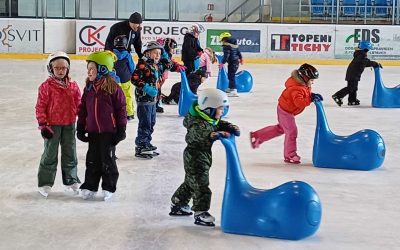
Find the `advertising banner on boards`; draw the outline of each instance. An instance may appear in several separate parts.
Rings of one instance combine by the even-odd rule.
[[[377,60],[381,59],[388,60],[396,60],[400,59],[400,31],[398,27],[394,26],[341,26],[337,25],[336,28],[335,55],[335,59],[349,59],[353,58],[354,49],[355,49],[360,41],[364,40],[372,42],[373,49],[368,52],[368,58]]]
[[[206,46],[212,48],[216,52],[222,52],[222,45],[220,41],[219,35],[223,32],[229,32],[236,40],[240,51],[243,52],[260,53],[260,30],[233,30],[227,29],[229,30],[223,29],[225,30],[219,29],[208,29],[207,31]]]
[[[0,53],[43,53],[43,20],[21,19],[7,19],[1,20],[0,18]]]
[[[76,54],[87,54],[104,49],[106,39],[108,35],[110,28],[115,22],[113,21],[101,21],[81,20],[77,20],[76,25]],[[149,41],[154,41],[160,38],[167,38],[167,37],[175,39],[178,44],[178,48],[176,53],[180,53],[183,41],[183,38],[191,24],[189,23],[154,22],[143,22],[141,31],[143,46]]]
[[[335,35],[334,26],[312,25],[270,25],[268,28],[268,32],[267,37],[269,46],[268,49],[268,57],[273,58],[313,58],[317,59],[322,58],[333,58],[334,52],[334,42]]]

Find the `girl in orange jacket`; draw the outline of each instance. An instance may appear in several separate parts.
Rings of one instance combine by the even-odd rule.
[[[319,73],[316,68],[308,64],[302,64],[299,69],[293,71],[285,83],[285,89],[280,95],[277,108],[278,124],[272,126],[268,126],[254,132],[250,132],[251,148],[258,148],[260,144],[285,133],[284,148],[284,162],[295,164],[300,164],[300,156],[297,155],[297,128],[295,120],[295,116],[299,114],[315,100],[322,101],[322,95],[311,93],[311,86],[318,77]]]

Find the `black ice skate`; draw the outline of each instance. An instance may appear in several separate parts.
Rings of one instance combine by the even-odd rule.
[[[169,214],[171,216],[188,216],[193,214],[189,205],[179,206],[180,205],[171,204],[171,210]]]
[[[360,105],[360,100],[356,99],[355,101],[349,102],[348,101],[348,106],[356,106]]]
[[[332,97],[336,104],[340,107],[343,103],[342,98],[340,98],[335,95],[332,96]]]
[[[207,226],[211,227],[216,225],[214,224],[215,218],[206,211],[204,212],[195,212],[194,218],[195,220],[194,224],[203,226]]]
[[[152,159],[153,157],[153,150],[149,147],[136,147],[135,150],[135,157],[146,159]]]

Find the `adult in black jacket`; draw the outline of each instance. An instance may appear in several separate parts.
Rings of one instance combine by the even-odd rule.
[[[193,24],[188,31],[184,36],[184,40],[182,46],[182,60],[186,69],[186,73],[188,74],[193,72],[196,70],[194,65],[194,61],[200,57],[201,53],[203,53],[203,49],[201,48],[200,43],[198,38],[200,33],[204,32],[204,28],[198,24]]]
[[[110,31],[107,37],[105,45],[105,50],[113,51],[113,49],[116,49],[114,45],[114,39],[120,35],[124,35],[128,38],[128,42],[127,47],[128,52],[131,52],[131,45],[133,44],[136,53],[140,59],[143,55],[141,49],[142,49],[141,32],[140,34],[141,29],[140,25],[142,22],[142,18],[140,13],[136,12],[130,16],[129,20],[122,21],[115,24],[111,26]]]
[[[345,81],[346,80],[348,85],[337,92],[332,96],[333,100],[338,104],[336,105],[341,106],[343,103],[342,99],[348,94],[348,105],[360,105],[360,101],[357,98],[358,82],[360,81],[361,75],[366,67],[382,67],[380,64],[367,58],[368,51],[372,49],[372,44],[368,41],[361,41],[353,54],[353,59],[350,63],[347,69]]]

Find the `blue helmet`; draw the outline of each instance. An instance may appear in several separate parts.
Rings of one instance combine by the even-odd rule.
[[[367,50],[367,51],[372,49],[372,45],[371,42],[364,40],[363,40],[359,42],[358,47],[358,48],[363,50]]]

